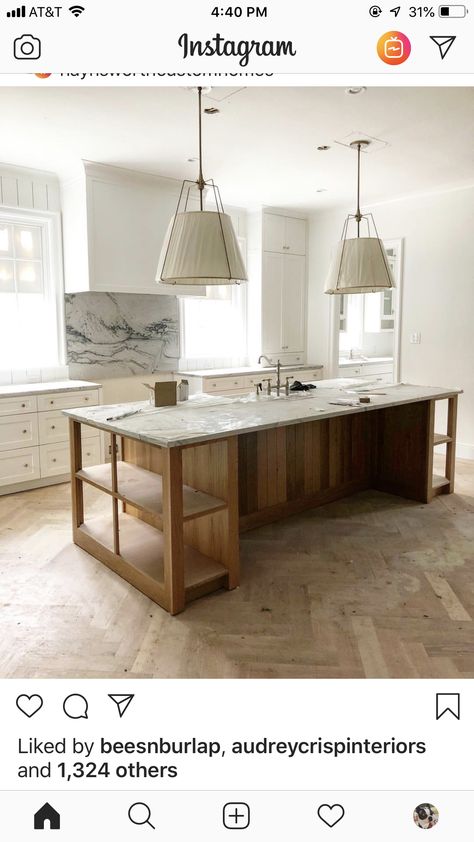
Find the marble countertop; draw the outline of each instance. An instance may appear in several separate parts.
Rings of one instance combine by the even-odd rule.
[[[25,396],[41,394],[57,393],[72,390],[88,390],[101,388],[101,385],[93,382],[77,380],[67,380],[63,381],[58,381],[35,383],[10,385],[0,386],[0,397],[8,397]]]
[[[356,359],[343,358],[339,360],[339,367],[350,366],[367,365],[376,364],[387,363],[393,364],[393,357],[386,357],[369,357],[364,359],[360,358],[359,359],[355,358]]]
[[[65,410],[64,414],[80,422],[114,433],[164,447],[170,447],[196,443],[248,432],[322,419],[437,398],[449,397],[462,391],[458,388],[448,388],[400,384],[374,389],[378,394],[371,398],[371,403],[352,406],[333,405],[333,401],[344,399],[357,401],[357,392],[349,390],[363,387],[364,380],[344,379],[318,381],[316,389],[309,392],[295,393],[289,398],[282,398],[252,395],[237,397],[221,397],[209,395],[198,395],[176,406],[156,408],[145,402]],[[107,420],[123,413],[135,411],[139,413],[118,420]]]
[[[265,373],[276,371],[276,365],[270,366],[254,365],[256,366],[245,366],[233,368],[212,369],[192,370],[184,371],[180,370],[176,372],[180,377],[186,378],[186,376],[209,377],[227,377]],[[298,371],[323,369],[323,364],[318,364],[311,365],[307,364],[285,364],[281,366],[282,371],[287,370]]]

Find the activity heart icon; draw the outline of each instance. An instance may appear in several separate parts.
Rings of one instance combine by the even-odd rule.
[[[33,717],[43,706],[43,701],[42,697],[36,694],[30,696],[23,694],[16,698],[16,704],[20,711],[29,718]]]
[[[342,805],[338,804],[331,805],[323,804],[318,809],[318,817],[330,828],[334,827],[345,815],[345,811]]]

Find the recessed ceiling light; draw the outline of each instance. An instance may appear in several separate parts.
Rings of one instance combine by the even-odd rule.
[[[358,87],[354,86],[355,87],[350,87],[345,89],[345,93],[349,95],[356,95],[361,94],[366,92],[367,88],[363,86]]]
[[[320,188],[315,190],[317,191],[315,192],[320,193],[327,192],[327,188]]]
[[[319,151],[328,151],[331,147],[328,145],[321,145],[317,147],[318,152]]]
[[[216,107],[208,107],[204,109],[204,113],[210,115],[214,115],[220,113],[220,110]]]

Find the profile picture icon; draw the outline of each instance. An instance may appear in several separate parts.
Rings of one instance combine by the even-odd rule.
[[[422,829],[429,829],[435,826],[439,820],[439,813],[437,809],[434,805],[427,803],[423,803],[416,807],[413,814],[413,820],[418,827]]]

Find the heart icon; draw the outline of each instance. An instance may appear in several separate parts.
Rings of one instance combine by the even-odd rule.
[[[331,805],[323,804],[318,809],[318,817],[330,828],[334,827],[345,815],[345,811],[342,805],[338,804]]]
[[[43,706],[43,701],[42,697],[36,694],[30,696],[23,694],[16,698],[16,704],[20,711],[29,718],[33,717]]]

